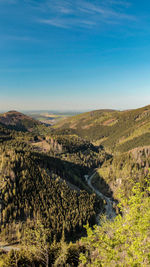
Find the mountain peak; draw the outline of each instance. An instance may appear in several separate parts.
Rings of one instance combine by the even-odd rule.
[[[12,110],[5,113],[1,114],[0,115],[0,122],[9,127],[15,129],[13,130],[28,131],[29,128],[30,129],[34,128],[35,126],[40,124],[41,123],[28,116],[15,110]]]

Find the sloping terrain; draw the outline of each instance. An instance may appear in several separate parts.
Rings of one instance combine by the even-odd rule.
[[[67,133],[67,132],[76,134],[93,142],[98,145],[102,145],[110,151],[117,151],[124,152],[132,149],[139,146],[150,145],[150,105],[142,108],[134,110],[121,111],[107,110],[102,110],[94,111],[78,115],[60,122],[54,128],[56,132],[61,133]]]
[[[131,150],[131,151],[118,154],[114,155],[110,160],[105,161],[105,163],[101,166],[102,167],[97,169],[97,176],[96,174],[93,180],[93,183],[99,190],[103,188],[103,184],[105,180],[107,185],[108,183],[115,199],[120,197],[120,193],[122,197],[129,197],[131,193],[131,190],[135,184],[136,183],[138,183],[144,187],[144,182],[147,177],[149,180],[150,158],[150,146],[146,146],[144,147],[139,147]]]
[[[31,130],[35,127],[41,124],[41,123],[35,120],[28,116],[16,111],[10,111],[3,114],[0,114],[0,123],[4,124],[4,125],[8,126],[8,128],[21,131],[26,131]]]
[[[117,261],[119,262],[125,252],[124,247],[127,242],[129,243],[129,256],[134,257],[139,262],[136,252],[137,246],[137,238],[136,233],[141,234],[142,239],[139,240],[139,252],[143,246],[143,263],[148,241],[142,231],[148,236],[149,220],[145,212],[149,205],[149,196],[146,190],[148,186],[150,161],[150,106],[141,109],[124,111],[102,110],[81,114],[63,121],[53,127],[47,127],[17,112],[9,112],[1,116],[0,129],[0,227],[0,239],[9,243],[23,240],[26,235],[26,229],[31,233],[37,234],[39,230],[37,222],[41,223],[42,231],[48,231],[48,236],[38,235],[38,243],[30,237],[26,253],[22,251],[3,256],[9,263],[3,266],[11,266],[10,262],[15,262],[18,256],[21,264],[25,264],[25,257],[28,262],[28,266],[35,264],[40,267],[39,250],[34,251],[35,244],[41,245],[41,236],[45,238],[44,253],[48,246],[50,263],[56,266],[68,266],[79,266],[79,256],[82,250],[81,260],[83,264],[91,262],[95,264],[98,258],[97,242],[100,240],[99,250],[100,262],[102,258],[104,263],[113,261],[112,255],[115,245],[118,252]],[[85,234],[84,224],[92,225],[98,222],[98,216],[105,212],[108,197],[114,214],[114,207],[118,215],[113,222],[102,221],[100,228],[96,228],[100,234],[87,227],[88,237],[82,245],[82,241],[69,245],[63,241],[77,240]],[[141,229],[139,217],[139,210],[142,200],[145,205],[140,216],[143,220]],[[135,195],[135,184],[141,188],[141,199]],[[123,203],[120,211],[120,206],[116,207],[117,200]],[[130,237],[130,223],[133,218],[132,232]],[[134,254],[130,249],[135,240]],[[136,199],[131,206],[126,203],[131,204],[132,197]],[[124,221],[126,213],[129,224]],[[93,194],[91,188],[100,193]],[[131,214],[128,218],[128,211],[131,207]],[[125,240],[127,228],[129,234]],[[104,246],[111,248],[108,252]],[[138,224],[140,231],[135,230]],[[134,241],[132,233],[136,236]],[[91,186],[88,185],[89,177]],[[92,239],[88,236],[92,234]],[[105,198],[98,197],[103,195]],[[122,232],[124,237],[122,241]]]
[[[95,217],[100,206],[103,207],[102,200],[100,203],[95,195],[91,195],[84,191],[75,191],[68,186],[65,180],[65,176],[69,175],[66,170],[63,162],[54,158],[43,156],[35,153],[31,153],[25,150],[21,150],[19,151],[10,151],[1,154],[0,167],[1,165],[0,174],[1,198],[1,217],[0,215],[2,235],[6,235],[5,229],[9,229],[7,233],[9,237],[8,232],[12,233],[15,229],[15,224],[20,222],[20,229],[22,226],[22,222],[28,224],[28,220],[33,221],[37,218],[40,218],[44,225],[48,226],[51,230],[52,239],[55,235],[57,239],[61,238],[62,230],[65,230],[65,236],[69,238],[71,233],[72,238],[79,232],[83,232],[83,225],[88,222],[92,224],[95,223]],[[62,172],[62,177],[58,174]]]
[[[7,128],[8,127],[0,123],[0,143],[4,141],[12,139],[11,138],[11,131]]]
[[[104,209],[103,201],[99,199],[93,194],[85,183],[84,175],[88,173],[94,167],[99,163],[99,167],[104,160],[105,154],[102,150],[101,159],[98,159],[101,151],[96,149],[93,145],[81,138],[71,136],[67,141],[66,137],[50,136],[35,136],[34,132],[30,131],[16,131],[10,129],[16,120],[16,112],[15,117],[5,121],[5,124],[0,124],[0,201],[1,207],[0,211],[1,233],[1,238],[9,241],[13,239],[17,240],[22,237],[24,229],[28,225],[33,224],[39,217],[43,224],[51,229],[51,238],[60,239],[63,231],[66,238],[73,240],[84,233],[83,225],[87,223],[94,224],[96,221],[96,216],[99,211]],[[18,120],[24,124],[24,115],[20,115]],[[44,146],[38,147],[43,143],[48,146],[46,150]],[[84,160],[88,156],[88,163]]]

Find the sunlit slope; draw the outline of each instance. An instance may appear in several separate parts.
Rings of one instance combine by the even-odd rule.
[[[16,111],[11,111],[1,114],[0,115],[0,123],[1,123],[11,129],[22,131],[26,131],[31,130],[40,125],[41,124],[40,122],[35,120],[28,116]]]
[[[60,132],[70,132],[74,133],[91,141],[98,145],[102,144],[108,149],[114,151],[119,151],[123,152],[127,151],[136,147],[150,145],[150,105],[142,108],[133,110],[120,111],[108,110],[100,110],[89,112],[75,116],[60,122],[55,127],[55,131]]]

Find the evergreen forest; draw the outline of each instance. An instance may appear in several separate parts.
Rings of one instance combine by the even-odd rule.
[[[106,110],[100,110],[80,114],[57,121],[55,125],[48,125],[16,111],[10,111],[0,115],[0,267],[25,267],[72,266],[102,266],[106,267],[117,266],[150,266],[150,128],[150,105],[139,109],[126,111]]]

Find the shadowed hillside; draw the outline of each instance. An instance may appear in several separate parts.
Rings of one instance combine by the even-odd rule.
[[[31,130],[35,127],[41,124],[41,123],[33,119],[32,118],[21,113],[16,111],[10,111],[3,114],[0,114],[0,122],[5,125],[9,127],[8,128],[20,131],[26,131]]]

